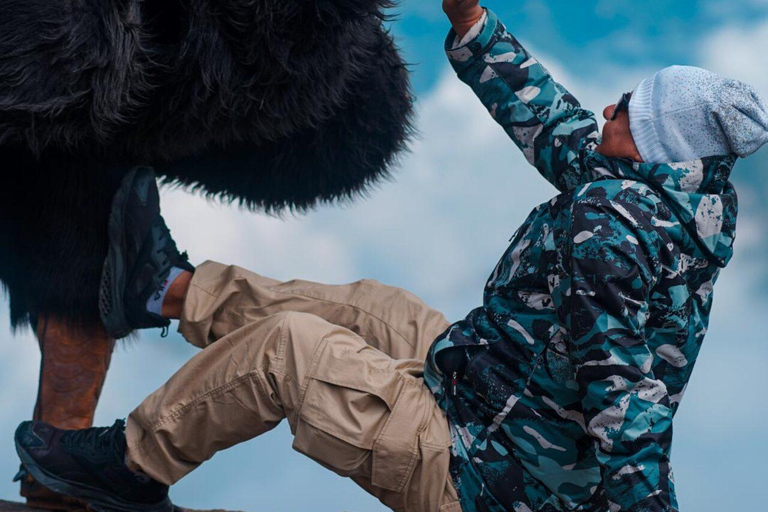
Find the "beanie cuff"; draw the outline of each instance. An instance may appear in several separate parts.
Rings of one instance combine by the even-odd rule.
[[[652,96],[656,74],[641,82],[633,92],[629,106],[629,112],[630,130],[636,146],[641,157],[645,163],[667,163],[670,159],[656,131],[653,121]]]

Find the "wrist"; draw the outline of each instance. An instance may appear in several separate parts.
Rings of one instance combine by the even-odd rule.
[[[448,18],[452,25],[454,30],[459,37],[462,38],[480,21],[485,13],[485,9],[479,6],[475,6],[475,7],[464,12],[453,14],[448,14]]]

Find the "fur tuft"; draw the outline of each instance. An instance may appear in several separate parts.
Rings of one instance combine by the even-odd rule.
[[[80,0],[71,3],[12,0],[0,0],[4,13],[0,29],[0,142],[28,146],[36,155],[49,147],[87,156],[116,155],[144,161],[172,161],[204,153],[209,148],[226,148],[230,145],[249,146],[258,154],[265,146],[333,119],[357,95],[368,74],[381,74],[382,62],[393,58],[380,52],[388,50],[379,10],[389,3],[366,0],[186,0],[170,0],[161,4],[135,0]],[[408,93],[407,76],[399,73],[400,84],[385,95]],[[410,109],[408,96],[398,106],[402,111],[390,112],[394,122]]]
[[[79,322],[98,322],[96,291],[106,248],[106,224],[111,198],[124,170],[134,164],[152,164],[164,180],[224,200],[276,214],[284,210],[306,211],[318,203],[352,199],[385,177],[412,134],[412,102],[406,69],[383,23],[389,0],[74,0],[68,2],[35,0],[0,0],[0,154],[6,169],[16,169],[0,194],[0,278],[9,294],[14,326],[33,321],[39,314],[53,314]]]
[[[66,2],[39,0],[0,0],[3,15],[0,19],[0,144],[24,145],[37,154],[47,147],[75,148],[109,143],[140,108],[151,87],[148,82],[147,53],[143,47],[144,34],[139,27],[140,11],[137,2],[130,2],[120,10],[108,0],[101,9],[96,0]]]
[[[46,158],[40,161],[31,157],[27,151],[0,149],[0,159],[10,168],[25,170],[14,175],[14,186],[0,188],[0,277],[9,296],[12,326],[16,327],[29,323],[34,326],[39,314],[52,314],[79,324],[98,322],[97,293],[107,245],[107,225],[112,196],[119,185],[124,169],[114,166],[106,172],[101,164],[56,153],[46,153]]]
[[[286,209],[305,211],[320,202],[351,199],[378,181],[389,176],[391,166],[402,151],[413,132],[411,120],[411,100],[405,77],[407,73],[387,33],[379,33],[379,65],[361,77],[336,115],[310,128],[305,128],[293,135],[255,149],[246,143],[211,149],[202,155],[167,163],[155,163],[156,168],[166,181],[179,184],[225,200],[237,202],[244,206],[273,213]]]

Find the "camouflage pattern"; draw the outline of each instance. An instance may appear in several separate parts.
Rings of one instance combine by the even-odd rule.
[[[607,158],[594,151],[600,137],[595,116],[581,106],[518,42],[489,10],[487,24],[478,37],[462,48],[448,47],[448,55],[460,78],[471,86],[493,116],[543,176],[562,193],[534,210],[517,233],[486,285],[483,305],[436,339],[427,361],[426,380],[448,417],[453,437],[452,472],[464,512],[599,511],[665,512],[677,510],[670,460],[673,421],[707,330],[714,282],[732,255],[737,208],[736,194],[728,179],[736,158],[724,156],[677,164],[652,165]]]

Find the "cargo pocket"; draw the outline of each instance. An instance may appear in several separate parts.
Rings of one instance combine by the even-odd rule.
[[[308,373],[306,385],[295,423],[293,448],[342,476],[363,478],[368,479],[372,470],[372,454],[379,435],[384,432],[404,385],[404,379],[395,369],[393,360],[350,333],[346,336],[331,337],[318,349],[319,354]]]
[[[410,377],[403,377],[404,383],[402,390],[385,426],[374,444],[371,483],[377,487],[398,493],[402,493],[409,482],[420,456],[419,437],[426,425],[428,415],[432,410],[427,402],[427,390],[424,386],[422,380]]]

